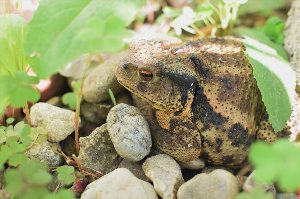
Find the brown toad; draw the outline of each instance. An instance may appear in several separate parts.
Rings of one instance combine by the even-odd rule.
[[[180,161],[189,161],[201,157],[209,163],[214,165],[235,166],[241,165],[246,159],[249,146],[257,138],[272,140],[275,136],[269,123],[264,120],[264,128],[259,128],[265,110],[257,84],[252,73],[252,68],[244,54],[244,47],[238,39],[230,38],[209,38],[207,39],[184,43],[172,43],[162,40],[137,40],[130,43],[128,56],[117,69],[116,75],[119,82],[130,91],[148,102],[154,109],[157,122],[161,130],[153,130],[152,135],[156,148]]]

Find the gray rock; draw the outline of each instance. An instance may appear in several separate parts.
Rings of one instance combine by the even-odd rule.
[[[125,168],[132,172],[136,177],[144,181],[147,181],[148,183],[149,180],[145,174],[142,168],[142,165],[140,163],[136,162],[134,162],[128,161],[124,159],[119,165],[118,168]]]
[[[190,180],[183,184],[179,189],[177,195],[178,199],[233,199],[238,193],[238,183],[236,178],[229,172],[225,170],[217,169],[209,174],[203,173],[197,175]]]
[[[101,64],[92,70],[87,76],[84,82],[83,87],[83,97],[85,101],[92,103],[97,103],[105,101],[109,99],[108,90],[109,89],[111,89],[115,95],[117,94],[124,89],[118,82],[116,78],[114,73],[117,66],[122,57],[126,55],[126,52],[124,52],[112,57]]]
[[[150,132],[149,127],[147,122],[140,112],[137,108],[126,104],[118,104],[110,110],[107,119],[107,127],[110,137],[117,152],[120,156],[127,160],[132,161],[139,161],[145,157],[150,151],[152,145]]]
[[[290,63],[292,67],[296,73],[298,83],[300,83],[300,33],[299,35],[300,29],[300,0],[294,0],[288,13],[288,18],[286,23],[285,32],[285,47],[290,56]]]
[[[202,169],[205,167],[205,162],[201,159],[195,159],[197,160],[193,160],[188,162],[178,162],[181,168],[185,169],[189,169],[193,170]]]
[[[53,106],[49,104],[40,102],[33,105],[30,110],[30,117],[33,125],[40,126],[46,129],[48,133],[48,140],[52,142],[59,142],[63,140],[74,131],[75,127],[74,126],[74,119],[75,113],[72,111]]]
[[[81,137],[79,141],[80,147],[80,152],[78,156],[78,159],[82,165],[85,169],[92,172],[94,171],[98,171],[104,174],[108,173],[117,168],[122,159],[115,150],[113,145],[111,141],[105,124],[100,127],[96,128],[89,136],[85,137]]]
[[[253,171],[248,177],[243,185],[243,191],[247,192],[250,191],[255,188],[260,188],[266,192],[267,192],[271,193],[274,198],[276,195],[276,190],[273,184],[258,183],[254,181],[254,178],[253,178],[255,174],[255,171]]]
[[[30,159],[35,158],[45,163],[50,167],[55,167],[60,166],[63,162],[63,157],[57,152],[60,151],[60,145],[57,143],[53,143],[46,141],[42,142],[44,143],[36,143],[25,152],[27,153],[25,153]]]
[[[81,196],[81,199],[96,199],[100,198],[105,199],[158,199],[157,195],[154,190],[152,185],[139,179],[133,175],[130,171],[124,168],[119,168],[108,174],[89,184]]]
[[[299,199],[299,198],[296,194],[292,193],[279,193],[276,195],[276,199]]]
[[[108,103],[104,103],[94,104],[83,101],[81,105],[81,114],[86,120],[95,124],[100,125],[104,124],[106,121],[107,115],[112,106]]]
[[[159,195],[164,199],[176,199],[176,194],[178,189],[184,182],[181,171],[180,167],[176,161],[172,158],[169,156],[165,154],[161,154],[159,155],[153,156],[147,159],[142,166],[146,176],[153,182],[154,186],[154,188],[158,194]]]

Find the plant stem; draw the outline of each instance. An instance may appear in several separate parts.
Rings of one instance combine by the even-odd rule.
[[[88,68],[91,62],[91,60],[93,56],[93,54],[89,54],[87,58],[85,63],[85,67],[81,80],[80,88],[78,92],[75,91],[76,97],[77,98],[76,103],[76,110],[74,119],[75,129],[75,142],[76,152],[78,155],[80,150],[79,141],[79,123],[80,109],[83,92],[82,93],[83,88],[83,84],[87,74]]]
[[[28,103],[26,103],[23,108],[23,111],[26,117],[27,121],[30,126],[32,126],[32,123],[30,117],[30,113],[28,105]]]

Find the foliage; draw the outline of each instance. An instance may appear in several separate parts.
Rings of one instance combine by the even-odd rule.
[[[273,197],[271,193],[265,193],[262,189],[258,188],[255,188],[250,191],[248,192],[243,192],[238,195],[235,199],[272,199]]]
[[[113,104],[114,107],[116,104],[116,100],[114,95],[111,89],[110,90],[109,88],[108,93]]]
[[[69,107],[70,109],[75,110],[76,108],[76,94],[73,92],[67,92],[69,93],[65,93],[62,97],[62,100],[63,104]]]
[[[277,16],[271,16],[266,23],[263,28],[263,32],[267,35],[272,42],[282,45],[284,41],[284,34],[283,29],[284,31],[285,24],[282,19]]]
[[[22,122],[17,123],[15,126],[11,125],[14,119],[8,119],[7,122],[10,126],[0,126],[0,169],[5,169],[4,165],[7,163],[9,167],[4,171],[5,183],[5,188],[11,195],[15,199],[36,199],[53,198],[57,199],[62,198],[73,199],[74,197],[70,191],[64,190],[60,191],[56,194],[50,193],[47,188],[48,183],[52,180],[52,175],[48,171],[47,165],[36,160],[30,160],[25,154],[26,150],[36,142],[45,140],[39,137],[45,137],[45,131],[40,127],[34,128],[30,128],[29,125]],[[66,173],[63,167],[61,173]],[[70,183],[70,176],[68,179]]]
[[[28,101],[32,102],[36,102],[40,97],[39,92],[34,89],[31,85],[38,82],[37,78],[28,76],[25,71],[27,64],[24,54],[23,47],[23,35],[25,31],[25,24],[24,19],[16,15],[10,14],[0,15],[0,91],[0,112],[1,114],[7,105],[11,105],[15,107],[21,107]]]
[[[272,43],[269,39],[265,37],[265,40],[261,39],[264,37],[259,37],[261,41],[258,40],[252,35],[257,36],[258,31],[249,31],[247,32],[252,34],[243,34],[244,38],[244,43],[246,47],[246,51],[249,57],[249,60],[254,70],[254,77],[256,78],[258,86],[262,95],[262,98],[267,110],[269,115],[269,119],[275,131],[277,132],[283,129],[287,120],[289,119],[292,109],[292,104],[295,92],[294,90],[296,85],[295,86],[296,79],[294,72],[289,65],[277,52],[282,50],[278,45],[277,51],[266,44]]]
[[[272,144],[268,144],[264,142],[257,142],[253,144],[250,150],[249,158],[254,165],[256,169],[254,178],[259,182],[273,183],[277,183],[279,187],[283,190],[290,191],[296,191],[300,186],[300,172],[299,168],[300,162],[300,148],[294,144],[285,139],[281,139]]]
[[[30,65],[41,78],[48,77],[61,69],[69,62],[88,52],[110,52],[119,50],[124,46],[122,39],[131,33],[126,28],[132,21],[139,8],[144,2],[144,0],[133,0],[135,1],[125,0],[119,1],[113,0],[108,3],[104,0],[80,0],[82,1],[66,0],[62,1],[58,0],[43,0],[40,5],[28,27],[28,33],[25,42],[25,49],[26,55],[30,57],[29,61]]]
[[[247,4],[241,6],[239,10],[239,14],[241,15],[249,13],[260,12],[268,12],[281,8],[286,4],[287,0],[277,0],[273,1],[267,0],[249,0]]]
[[[73,183],[75,179],[74,171],[74,167],[65,165],[57,168],[57,174],[58,172],[57,176],[59,181],[65,185],[69,185]]]

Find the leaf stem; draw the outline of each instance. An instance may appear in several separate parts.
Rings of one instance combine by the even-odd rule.
[[[31,121],[29,108],[28,103],[26,103],[23,108],[23,111],[26,117],[27,121],[30,126],[32,126],[32,122]]]

